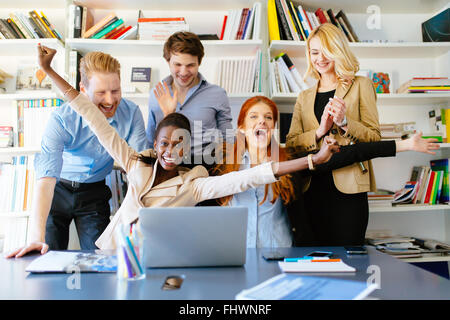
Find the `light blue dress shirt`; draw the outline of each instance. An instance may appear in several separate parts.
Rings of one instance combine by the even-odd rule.
[[[262,248],[291,247],[293,240],[287,211],[280,197],[272,204],[273,195],[271,185],[268,189],[268,194],[265,202],[260,205],[258,204],[264,199],[265,189],[265,184],[234,195],[230,204],[232,206],[243,206],[248,208],[247,245],[248,248]],[[250,157],[248,151],[244,155],[240,170],[250,168]]]
[[[114,161],[98,140],[87,124],[66,102],[59,108],[53,112],[47,124],[41,143],[41,153],[37,154],[34,162],[36,173],[36,178],[49,177],[60,178],[83,183],[90,183],[103,180],[112,170]],[[122,99],[113,117],[108,118],[110,125],[116,129],[120,136],[128,142],[135,150],[140,151],[148,148],[148,142],[145,135],[145,128],[142,114],[138,106],[129,100]]]
[[[183,104],[177,103],[176,111],[186,116],[190,122],[192,135],[191,144],[191,148],[192,154],[201,155],[204,148],[216,139],[214,135],[214,129],[218,129],[224,139],[234,139],[234,134],[232,130],[232,120],[231,111],[228,98],[225,90],[217,85],[211,84],[199,73],[200,80],[198,84],[189,89]],[[164,117],[154,93],[151,89],[149,101],[149,110],[147,132],[147,137],[151,145],[153,145],[157,125]],[[173,79],[171,75],[162,80],[168,84],[170,92],[173,95],[172,85]],[[230,130],[227,136],[227,129]],[[201,134],[202,138],[197,132]]]

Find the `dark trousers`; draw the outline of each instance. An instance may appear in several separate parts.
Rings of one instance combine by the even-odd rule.
[[[369,207],[368,206],[367,193],[345,194],[340,191],[335,187],[331,171],[317,175],[312,174],[311,184],[304,196],[306,217],[310,224],[314,238],[315,245],[322,246],[332,246],[363,245],[368,222]]]
[[[50,250],[66,250],[68,246],[69,236],[69,227],[72,220],[74,219],[82,251],[83,250],[92,250],[97,249],[95,242],[110,222],[110,207],[108,202],[111,197],[111,191],[104,181],[101,182],[80,184],[80,186],[73,186],[68,182],[59,181],[56,185],[52,204],[48,219],[47,219],[45,240],[48,245]]]

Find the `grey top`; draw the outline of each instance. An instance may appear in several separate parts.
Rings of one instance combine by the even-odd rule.
[[[271,249],[247,249],[247,261],[244,267],[196,268],[167,268],[147,269],[147,277],[143,280],[129,282],[117,280],[116,274],[82,273],[79,279],[80,289],[69,289],[67,284],[76,285],[75,274],[30,274],[24,271],[29,263],[39,255],[35,255],[17,259],[0,258],[0,299],[101,299],[193,299],[200,300],[219,299],[233,299],[241,291],[252,287],[280,273],[277,262],[267,262],[262,257],[262,253]],[[277,250],[291,257],[303,256],[314,250],[328,250],[333,252],[346,263],[356,268],[356,273],[334,274],[321,274],[319,276],[361,281],[365,282],[375,275],[378,269],[380,273],[381,289],[374,291],[369,297],[384,299],[450,299],[450,281],[420,268],[379,252],[369,246],[369,255],[348,257],[343,247],[298,248],[278,248]],[[184,275],[185,279],[180,289],[165,291],[161,289],[166,277],[175,275]]]

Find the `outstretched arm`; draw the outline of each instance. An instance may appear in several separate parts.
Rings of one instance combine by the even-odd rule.
[[[297,171],[308,169],[308,160],[306,156],[298,159],[280,162],[267,162],[262,164],[245,170],[235,171],[219,176],[200,178],[195,179],[194,184],[194,197],[199,202],[211,199],[219,198],[239,193],[258,186],[273,183],[277,181],[277,177]],[[323,163],[329,160],[334,152],[338,152],[339,148],[335,140],[330,139],[323,144],[319,152],[311,157],[314,165]]]
[[[390,140],[386,141],[364,142],[346,146],[342,146],[339,153],[333,155],[328,162],[321,164],[316,167],[316,171],[323,172],[338,169],[355,163],[381,157],[391,157],[395,156],[397,152],[412,151],[432,154],[436,153],[432,150],[437,150],[439,147],[437,139],[423,139],[421,131],[409,139],[398,141]]]

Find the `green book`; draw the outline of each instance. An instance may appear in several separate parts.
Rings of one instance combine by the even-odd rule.
[[[433,185],[432,193],[432,197],[430,197],[430,204],[436,204],[437,197],[438,191],[442,183],[442,181],[443,171],[436,171],[436,178]]]
[[[118,26],[124,23],[123,19],[120,19],[118,20],[106,28],[99,32],[95,34],[92,38],[93,39],[98,39],[102,37],[109,32],[114,29]]]

